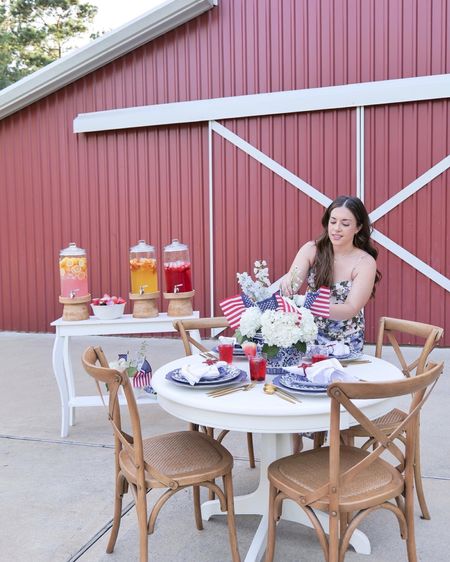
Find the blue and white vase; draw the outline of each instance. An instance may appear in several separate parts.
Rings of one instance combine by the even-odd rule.
[[[298,350],[294,347],[289,347],[287,348],[280,348],[277,354],[273,356],[268,356],[267,361],[267,374],[272,375],[277,375],[285,373],[283,367],[293,366],[301,364],[303,359],[304,353]],[[262,345],[264,342],[261,335],[257,333],[255,340]]]

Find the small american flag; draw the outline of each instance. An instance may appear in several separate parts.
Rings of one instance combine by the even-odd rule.
[[[278,305],[278,310],[282,310],[284,312],[296,312],[301,320],[301,314],[298,308],[291,302],[287,299],[278,294],[275,295]]]
[[[331,292],[329,288],[325,286],[321,286],[318,291],[311,291],[307,293],[305,299],[304,308],[308,308],[313,315],[328,318],[330,314],[330,296]]]
[[[262,301],[257,302],[256,304],[260,310],[264,312],[268,310],[275,310],[279,309],[279,303],[276,295],[271,295],[270,297]],[[254,306],[255,304],[256,303],[253,303],[249,306]]]
[[[235,296],[228,298],[219,303],[222,310],[229,323],[231,328],[236,329],[239,325],[241,317],[243,313],[247,307],[243,299],[243,295],[240,294]]]
[[[144,360],[138,372],[134,376],[132,382],[132,386],[136,388],[142,388],[151,385],[152,369],[148,361],[144,357]]]

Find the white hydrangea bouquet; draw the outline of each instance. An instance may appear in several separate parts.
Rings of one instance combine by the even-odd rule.
[[[315,340],[317,333],[317,329],[312,313],[307,309],[297,306],[293,300],[283,297],[278,293],[273,294],[269,289],[271,285],[266,261],[262,260],[254,262],[254,279],[246,272],[237,274],[238,282],[242,291],[240,295],[222,301],[220,305],[232,328],[236,328],[236,338],[239,343],[247,341],[254,341],[262,343],[262,351],[267,354],[269,358],[282,355],[280,362],[287,361],[288,352],[280,353],[284,350],[296,350],[298,355],[305,352],[307,344]]]

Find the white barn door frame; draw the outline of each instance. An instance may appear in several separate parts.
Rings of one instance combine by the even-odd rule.
[[[211,315],[214,310],[214,253],[213,246],[214,242],[213,233],[213,144],[212,133],[214,132],[263,165],[325,208],[331,204],[331,199],[261,151],[216,121],[209,121],[209,194],[210,206],[210,259],[211,267],[210,276],[211,298]],[[372,224],[388,213],[408,198],[421,189],[450,167],[450,154],[386,201],[369,214]],[[450,280],[388,237],[374,228],[372,236],[374,240],[411,266],[448,291],[450,291]],[[364,107],[356,107],[356,163],[357,195],[364,203]]]

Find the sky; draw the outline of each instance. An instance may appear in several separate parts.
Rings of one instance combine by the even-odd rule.
[[[98,7],[98,13],[93,24],[97,30],[103,30],[108,31],[116,28],[131,20],[162,3],[167,0],[89,0],[90,3]]]

